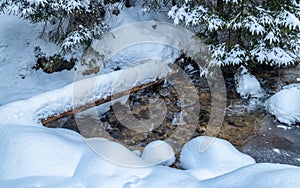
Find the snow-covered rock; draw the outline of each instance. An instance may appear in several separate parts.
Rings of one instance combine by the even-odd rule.
[[[237,91],[240,95],[242,98],[255,97],[261,97],[263,93],[259,81],[251,74],[248,71],[244,66],[241,66],[241,72],[236,74],[235,77],[235,79],[237,83]]]
[[[168,166],[172,165],[175,161],[175,156],[173,148],[167,143],[166,142],[159,140],[157,140],[150,143],[145,147],[141,157],[144,160],[154,164],[160,164]]]
[[[136,151],[133,152],[128,149],[122,145],[116,142],[110,141],[104,138],[87,138],[86,143],[102,158],[112,163],[120,166],[136,168],[134,167],[148,167],[156,165],[164,165],[169,166],[175,162],[175,156],[174,152],[172,148],[169,144],[165,142],[160,140],[154,141],[150,143],[145,147],[141,157],[137,156]]]
[[[146,161],[142,159],[133,152],[132,152],[128,149],[122,145],[116,142],[113,142],[103,138],[90,138],[86,139],[87,144],[91,147],[92,151],[93,150],[102,158],[108,161],[113,164],[121,166],[130,167],[146,167],[154,165],[150,162]]]
[[[255,160],[251,157],[238,151],[234,146],[227,141],[220,139],[212,137],[204,136],[199,137],[195,138],[185,144],[181,152],[180,159],[182,166],[186,169],[196,169],[200,172],[204,173],[206,178],[210,178],[224,174],[245,166],[255,163]]]
[[[300,84],[293,84],[285,87],[281,90],[272,96],[265,102],[265,106],[268,112],[275,116],[280,122],[290,125],[295,123],[300,122],[300,105],[299,101],[300,97]]]

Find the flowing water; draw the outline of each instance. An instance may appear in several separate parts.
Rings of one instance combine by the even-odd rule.
[[[285,85],[295,82],[296,78],[300,77],[298,67],[288,69],[267,67],[260,67],[251,71],[259,80],[266,93],[266,97],[259,99],[242,99],[236,92],[233,74],[228,69],[224,71],[227,93],[227,105],[225,118],[217,137],[226,139],[243,152],[255,158],[257,162],[273,162],[278,163],[291,164],[300,166],[300,130],[299,126],[288,126],[281,124],[265,111],[263,103],[268,97],[280,89]],[[199,77],[199,71],[194,63],[190,61],[179,61],[179,66],[182,67],[193,81],[193,84],[197,87],[201,106],[198,124],[194,127],[183,123],[185,119],[182,118],[182,110],[176,89],[169,82],[160,83],[138,91],[129,96],[128,104],[133,115],[138,119],[149,119],[150,115],[148,106],[149,102],[159,98],[163,100],[166,106],[167,112],[163,121],[160,126],[157,126],[146,132],[140,132],[132,130],[121,124],[110,105],[110,110],[102,114],[100,112],[98,117],[93,117],[86,115],[81,118],[74,118],[74,116],[69,116],[48,124],[45,126],[52,127],[61,127],[71,129],[78,132],[86,137],[106,137],[110,139],[121,143],[133,150],[142,150],[145,145],[154,140],[164,140],[172,136],[173,132],[179,127],[185,126],[184,129],[193,129],[193,132],[175,139],[178,141],[186,142],[185,137],[192,138],[201,135],[207,135],[207,125],[210,117],[211,107],[210,91],[206,79]],[[118,103],[117,104],[121,108],[122,104]]]

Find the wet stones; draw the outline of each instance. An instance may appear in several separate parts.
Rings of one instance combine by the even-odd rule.
[[[59,55],[55,55],[48,57],[43,57],[45,56],[38,57],[37,62],[32,68],[32,69],[36,70],[41,69],[46,73],[50,74],[55,72],[59,72],[65,70],[71,70],[75,65],[75,59],[70,59],[69,61],[64,59]]]

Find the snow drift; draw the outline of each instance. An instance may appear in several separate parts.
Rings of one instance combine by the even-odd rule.
[[[250,157],[240,153],[231,145],[226,141],[209,137],[199,137],[187,143],[182,152],[181,156],[190,156],[192,161],[197,162],[189,162],[187,158],[181,157],[181,161],[186,164],[190,164],[188,170],[181,170],[159,165],[150,166],[142,168],[126,167],[117,164],[100,156],[90,148],[82,136],[72,131],[63,129],[51,129],[43,127],[15,125],[0,125],[0,132],[1,139],[0,146],[0,187],[10,188],[19,187],[61,187],[63,188],[70,187],[180,187],[251,187],[254,185],[257,187],[265,187],[269,186],[278,187],[296,187],[300,185],[298,179],[300,175],[300,168],[294,166],[275,164],[256,164]],[[197,148],[199,148],[199,143],[206,139],[212,140],[212,148],[202,151],[200,158]],[[129,150],[119,151],[119,158],[126,154]],[[222,156],[237,156],[232,158],[226,157],[223,161]],[[225,171],[215,171],[222,168],[225,165]],[[217,166],[211,169],[210,165]],[[160,156],[156,154],[159,159]]]

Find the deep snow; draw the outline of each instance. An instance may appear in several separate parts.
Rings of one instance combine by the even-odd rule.
[[[254,187],[291,187],[300,186],[298,179],[300,172],[300,168],[294,166],[265,163],[257,164],[248,156],[237,151],[234,147],[224,140],[210,137],[199,137],[192,140],[185,145],[182,150],[181,159],[184,164],[189,163],[189,170],[183,170],[173,169],[169,167],[158,165],[141,167],[137,168],[133,165],[138,164],[138,160],[132,160],[133,167],[122,165],[130,163],[127,158],[122,158],[122,155],[126,156],[131,151],[127,150],[119,150],[117,158],[121,159],[124,164],[118,164],[113,157],[109,159],[97,154],[86,143],[83,137],[72,131],[64,129],[51,129],[43,127],[15,125],[0,125],[0,132],[1,137],[0,148],[1,153],[0,158],[0,187],[96,187],[212,187]],[[212,146],[204,150],[202,150],[207,144]],[[190,161],[182,156],[191,156]],[[212,169],[211,165],[216,165]]]

